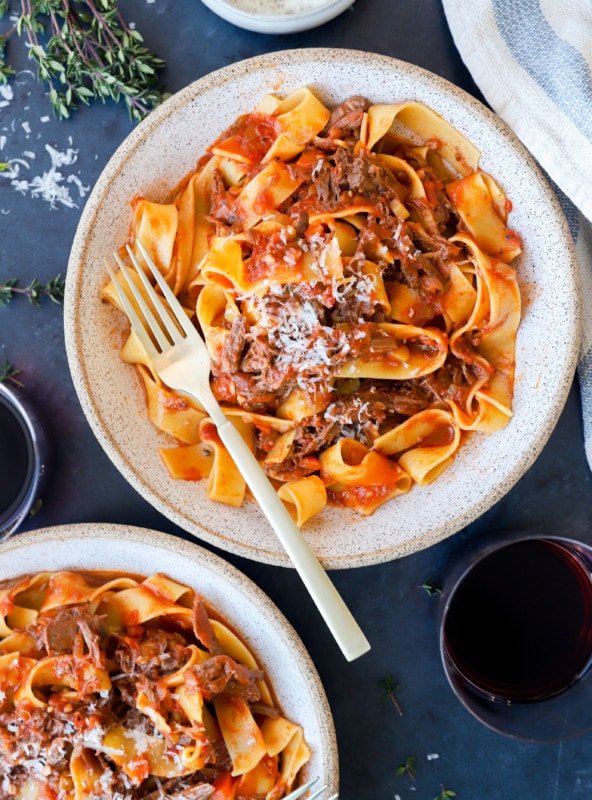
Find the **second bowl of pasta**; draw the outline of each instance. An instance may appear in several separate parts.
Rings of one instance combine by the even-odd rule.
[[[0,785],[5,795],[36,798],[62,794],[79,798],[123,796],[154,797],[155,793],[184,797],[283,797],[306,779],[323,776],[325,782],[337,789],[337,758],[331,714],[315,668],[294,631],[269,599],[248,579],[224,561],[196,546],[153,531],[125,526],[92,524],[55,527],[24,534],[7,544],[0,555],[0,692],[2,748]]]

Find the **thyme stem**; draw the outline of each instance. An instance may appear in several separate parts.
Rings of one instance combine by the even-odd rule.
[[[132,119],[139,121],[168,96],[161,89],[155,86],[158,70],[164,66],[164,61],[148,50],[139,31],[129,26],[119,11],[118,0],[20,0],[20,15],[15,25],[0,37],[0,83],[7,82],[13,72],[3,59],[6,43],[14,34],[27,40],[29,57],[36,62],[38,69],[37,79],[48,84],[50,101],[57,118],[67,118],[80,103],[88,105],[92,99],[118,101],[123,100]],[[10,3],[6,0],[0,0],[0,19],[8,12]]]
[[[40,306],[42,297],[46,296],[52,301],[57,304],[62,304],[64,296],[65,282],[59,273],[57,276],[49,281],[45,284],[39,282],[35,277],[27,287],[18,287],[18,278],[12,278],[4,282],[0,282],[0,307],[5,307],[13,300],[15,295],[19,295],[26,296],[31,304],[35,306]]]

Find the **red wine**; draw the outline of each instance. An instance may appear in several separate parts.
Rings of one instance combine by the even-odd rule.
[[[0,394],[0,523],[7,521],[16,510],[25,497],[31,481],[33,468],[33,451],[31,438],[28,430],[23,422],[6,399]]]
[[[556,695],[576,681],[590,660],[592,649],[592,582],[589,567],[568,545],[549,539],[531,539],[511,543],[486,556],[473,567],[460,582],[452,596],[444,624],[444,651],[460,675],[476,689],[495,700],[516,703],[534,702]]]

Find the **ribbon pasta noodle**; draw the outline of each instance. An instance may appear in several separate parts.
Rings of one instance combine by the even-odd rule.
[[[481,170],[479,149],[434,110],[417,101],[375,105],[357,95],[330,109],[305,86],[283,98],[268,95],[219,136],[165,203],[136,197],[129,244],[142,264],[136,242],[143,244],[204,336],[212,359],[211,387],[225,412],[239,428],[300,526],[332,501],[368,515],[389,499],[437,479],[452,462],[470,432],[494,434],[511,419],[515,368],[515,341],[522,305],[513,261],[521,251],[520,237],[507,225],[511,203],[493,177]],[[122,359],[137,366],[146,387],[149,419],[176,443],[159,451],[171,477],[185,480],[208,479],[207,494],[211,499],[239,506],[246,495],[245,485],[202,409],[162,386],[132,333],[122,348]],[[119,305],[110,283],[104,288],[103,299]]]
[[[158,573],[147,578],[109,573],[61,571],[24,576],[0,585],[0,796],[24,800],[130,800],[160,797],[193,800],[279,800],[290,792],[310,755],[301,727],[281,714],[264,674],[249,648],[194,590]]]

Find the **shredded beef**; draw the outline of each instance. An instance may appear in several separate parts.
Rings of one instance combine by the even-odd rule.
[[[193,608],[193,631],[196,637],[209,652],[215,655],[222,653],[222,649],[217,639],[210,621],[203,598],[196,592],[195,594]]]
[[[100,620],[90,615],[76,606],[71,606],[60,610],[50,619],[42,630],[38,632],[48,654],[55,655],[80,651],[84,643],[88,651],[97,665],[102,665],[103,658],[100,652]]]
[[[167,792],[166,797],[170,800],[208,800],[213,797],[215,790],[213,786],[209,784],[202,784],[188,788],[184,788],[177,792]]]
[[[221,222],[229,226],[233,225],[236,221],[236,214],[233,208],[232,200],[229,200],[222,173],[218,168],[213,170],[212,179],[212,187],[211,204],[209,216],[215,222]]]
[[[237,372],[232,375],[235,384],[237,401],[242,406],[252,411],[261,410],[275,410],[281,402],[286,392],[281,390],[284,379],[284,373],[270,368],[267,372],[253,374],[242,372]]]
[[[327,420],[324,415],[319,414],[299,422],[296,427],[296,433],[294,443],[294,451],[299,459],[325,449],[332,444],[341,434],[341,426],[338,420],[331,419]]]
[[[254,374],[240,373],[234,373],[233,378],[236,389],[236,399],[240,406],[251,411],[274,409],[279,405],[276,391],[259,385],[257,378]]]
[[[257,670],[252,670],[237,662],[228,655],[215,655],[204,662],[188,669],[184,680],[189,692],[199,690],[207,702],[223,693],[230,696],[240,696],[250,702],[258,702],[260,698],[260,693],[255,681],[263,677],[263,673]]]
[[[426,408],[432,400],[432,392],[410,381],[403,381],[394,386],[388,382],[366,380],[350,395],[339,396],[330,403],[325,412],[305,419],[297,424],[293,448],[293,462],[289,466],[292,470],[307,457],[327,448],[342,436],[353,436],[369,447],[380,433],[383,423],[390,421],[393,425]],[[275,466],[267,471],[278,477],[285,472],[284,465]]]
[[[339,171],[340,177],[340,185],[344,188],[376,200],[380,198],[383,202],[387,202],[397,191],[398,183],[391,172],[386,167],[382,165],[374,154],[363,151],[359,155],[354,155],[347,150],[341,149],[336,152],[335,159],[336,167]]]
[[[322,135],[328,138],[342,138],[346,135],[359,128],[361,124],[364,111],[366,111],[370,104],[368,100],[361,96],[352,96],[332,110],[329,120]]]
[[[309,214],[305,211],[300,211],[295,214],[295,219],[293,219],[293,224],[296,236],[299,237],[303,235],[309,225]]]
[[[400,381],[395,384],[385,381],[367,381],[362,382],[355,394],[339,398],[329,407],[328,411],[331,415],[340,417],[343,421],[350,420],[357,413],[364,421],[375,419],[379,422],[383,422],[387,417],[408,417],[426,408],[432,399],[429,393],[420,386],[412,381]]]
[[[305,477],[320,471],[320,460],[315,456],[302,456],[298,456],[288,457],[280,463],[276,464],[269,464],[265,465],[265,470],[269,477],[282,481],[286,481]]]
[[[321,162],[320,166],[316,171],[312,181],[317,205],[325,208],[331,210],[335,208],[339,202],[341,195],[341,191],[339,183],[339,176],[329,161],[325,162]]]
[[[271,352],[267,340],[261,335],[252,340],[247,346],[244,356],[240,363],[240,369],[245,372],[252,373],[266,373],[271,367]]]
[[[244,316],[238,315],[233,321],[230,333],[225,342],[223,350],[219,364],[219,368],[224,372],[230,373],[234,372],[238,369],[245,343],[245,334],[247,327],[247,323]]]
[[[112,658],[118,666],[119,672],[128,675],[146,674],[152,679],[157,679],[177,670],[185,663],[187,654],[187,643],[185,637],[173,631],[155,630],[148,628],[141,639],[126,636],[114,635],[111,644]]]

